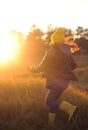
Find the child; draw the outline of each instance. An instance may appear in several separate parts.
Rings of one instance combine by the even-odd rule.
[[[70,42],[66,42],[65,44],[65,29],[63,28],[57,28],[55,32],[52,34],[51,38],[51,42],[49,46],[49,48],[44,57],[41,63],[36,67],[32,67],[30,68],[32,72],[36,72],[37,73],[42,72],[46,79],[46,87],[49,91],[48,90],[48,94],[46,98],[46,104],[48,105],[49,109],[49,123],[52,127],[54,124],[54,122],[56,114],[58,111],[58,109],[65,111],[69,116],[69,118],[68,120],[70,121],[73,115],[76,110],[77,107],[76,106],[71,104],[66,101],[62,101],[60,104],[57,99],[59,98],[62,93],[67,87],[69,83],[70,80],[77,81],[77,77],[74,75],[73,71],[76,67],[76,64],[74,60],[73,59],[71,51],[71,45],[77,48],[73,42],[71,44],[67,44]]]

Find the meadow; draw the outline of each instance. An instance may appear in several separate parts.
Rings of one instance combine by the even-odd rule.
[[[0,75],[0,130],[47,130],[51,129],[49,125],[48,124],[48,117],[47,119],[48,113],[48,109],[45,103],[45,98],[48,90],[45,87],[45,83],[46,79],[42,78],[39,74],[33,74],[29,71],[26,69],[21,70],[23,71],[16,71],[13,74],[9,72],[5,75]],[[74,55],[74,59],[76,60],[78,66],[74,71],[78,78],[78,82],[71,82],[65,92],[61,95],[60,99],[58,99],[60,102],[65,99],[66,100],[78,106],[79,109],[73,118],[71,123],[69,124],[67,121],[67,117],[66,113],[60,112],[58,112],[58,114],[56,118],[55,126],[54,130],[88,130],[88,55]]]

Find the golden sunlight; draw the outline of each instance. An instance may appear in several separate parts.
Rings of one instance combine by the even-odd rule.
[[[13,40],[15,39],[11,39],[13,38],[7,33],[4,33],[0,35],[0,64],[5,64],[13,58],[14,58],[15,53],[16,49],[15,51],[16,45]]]

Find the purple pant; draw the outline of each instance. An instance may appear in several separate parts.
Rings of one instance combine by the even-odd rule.
[[[58,99],[62,93],[67,87],[69,83],[69,81],[68,80],[58,79],[55,79],[51,80],[47,80],[46,85],[47,88],[49,88],[48,93],[46,99],[46,101],[45,101],[47,105],[49,108],[49,112],[56,113],[58,112],[59,105],[60,103],[59,104]]]

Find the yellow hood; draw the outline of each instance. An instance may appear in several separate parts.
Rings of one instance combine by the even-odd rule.
[[[50,38],[51,42],[50,44],[59,43],[64,43],[65,41],[65,29],[61,27],[59,28],[57,28],[55,32],[51,35],[51,40]]]

